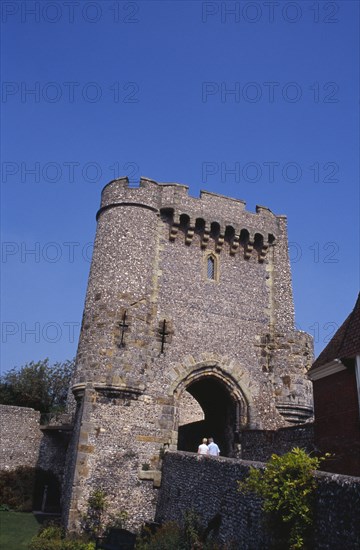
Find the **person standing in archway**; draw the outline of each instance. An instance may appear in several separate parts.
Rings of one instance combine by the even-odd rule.
[[[212,456],[219,456],[220,452],[220,450],[218,446],[214,441],[212,437],[209,437],[208,454]]]
[[[202,439],[202,444],[199,445],[198,450],[198,454],[201,455],[207,455],[209,454],[208,450],[207,439],[205,438]]]

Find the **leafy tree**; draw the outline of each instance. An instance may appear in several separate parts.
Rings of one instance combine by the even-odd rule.
[[[263,471],[251,467],[248,478],[242,482],[238,482],[239,492],[253,492],[263,498],[263,509],[267,514],[269,526],[273,533],[276,548],[297,549],[302,549],[306,547],[306,539],[313,520],[313,501],[316,488],[316,482],[313,473],[328,454],[323,457],[310,457],[303,449],[295,448],[280,457],[274,453]]]
[[[64,410],[74,368],[74,360],[68,360],[62,363],[58,362],[50,366],[47,358],[37,362],[32,361],[19,368],[14,368],[9,371],[0,377],[0,404],[21,406],[34,408],[42,413],[55,413]]]

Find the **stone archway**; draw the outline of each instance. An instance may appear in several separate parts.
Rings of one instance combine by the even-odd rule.
[[[177,385],[174,389],[175,406],[177,411],[174,429],[177,434],[176,449],[195,452],[202,438],[212,436],[220,447],[222,456],[236,456],[238,447],[240,429],[248,426],[249,418],[249,409],[248,400],[239,385],[232,376],[216,363],[203,362],[194,366]],[[181,414],[181,408],[185,396],[189,397],[185,400],[188,407],[191,399],[195,400],[197,412],[200,406],[204,417],[200,420],[198,415],[196,421],[191,422],[191,415],[187,414],[188,423],[179,425],[179,418]]]

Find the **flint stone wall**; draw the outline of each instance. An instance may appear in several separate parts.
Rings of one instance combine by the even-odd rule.
[[[222,543],[231,541],[243,550],[267,550],[270,546],[270,541],[262,522],[261,500],[257,496],[240,494],[237,490],[237,480],[242,480],[247,476],[250,466],[263,467],[264,463],[222,458],[198,458],[194,453],[176,452],[167,452],[164,458],[162,472],[162,481],[155,520],[160,522],[174,520],[181,523],[185,512],[192,509],[201,517],[205,527],[220,513],[221,523],[215,538]],[[314,531],[311,549],[332,549],[347,548],[355,550],[360,548],[360,523],[357,518],[360,507],[360,478],[320,472],[316,474],[319,483],[317,493],[315,512]]]
[[[4,405],[0,405],[1,431],[0,458],[0,470],[13,470],[21,466],[36,467],[38,459],[40,444],[42,438],[42,434],[40,428],[40,413],[31,408]]]
[[[264,462],[270,459],[271,455],[274,453],[281,455],[290,451],[295,447],[299,447],[309,452],[314,451],[314,426],[312,422],[304,425],[281,428],[278,430],[246,430],[241,433],[241,456],[243,460],[250,460]]]
[[[61,481],[63,476],[66,450],[68,442],[69,434],[56,429],[50,430],[44,430],[40,429],[40,412],[31,408],[5,405],[0,405],[1,432],[0,455],[0,470],[14,470],[19,467],[24,466],[50,471]]]
[[[143,396],[124,392],[115,395],[110,392],[98,393],[90,388],[86,391],[76,419],[73,442],[69,449],[68,460],[73,460],[75,448],[80,465],[73,478],[65,476],[63,493],[64,515],[70,514],[71,526],[75,525],[76,529],[80,530],[81,516],[87,512],[87,502],[92,491],[98,489],[103,490],[107,496],[108,514],[117,514],[124,509],[129,515],[128,527],[134,529],[147,521],[153,520],[158,492],[153,486],[154,482],[153,477],[148,481],[140,481],[139,474],[145,463],[149,474],[159,467],[159,455],[158,448],[163,435],[149,420],[150,412],[154,410],[160,416],[163,405]],[[76,484],[76,498],[71,500],[71,484]],[[136,416],[136,426],[132,421]],[[71,464],[67,463],[70,471]],[[144,506],[144,494],[146,499]]]
[[[66,452],[69,438],[69,434],[58,431],[53,431],[45,430],[43,435],[38,453],[38,458],[37,467],[47,471],[51,471],[58,479],[61,483],[63,477],[64,471]]]

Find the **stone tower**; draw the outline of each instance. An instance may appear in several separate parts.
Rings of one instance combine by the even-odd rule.
[[[64,502],[68,528],[75,529],[92,490],[100,488],[105,491],[114,511],[127,510],[132,528],[153,518],[160,479],[161,456],[165,448],[196,451],[201,437],[213,435],[224,456],[241,457],[241,432],[245,429],[272,429],[302,422],[312,415],[311,383],[305,375],[312,362],[312,341],[308,335],[294,330],[294,314],[285,217],[274,215],[268,208],[256,207],[256,213],[245,211],[245,202],[202,191],[199,198],[190,197],[186,185],[159,183],[142,177],[139,188],[130,187],[126,177],[111,182],[103,189],[95,242],[76,363],[76,373],[72,389],[77,404],[73,437],[68,453]]]

